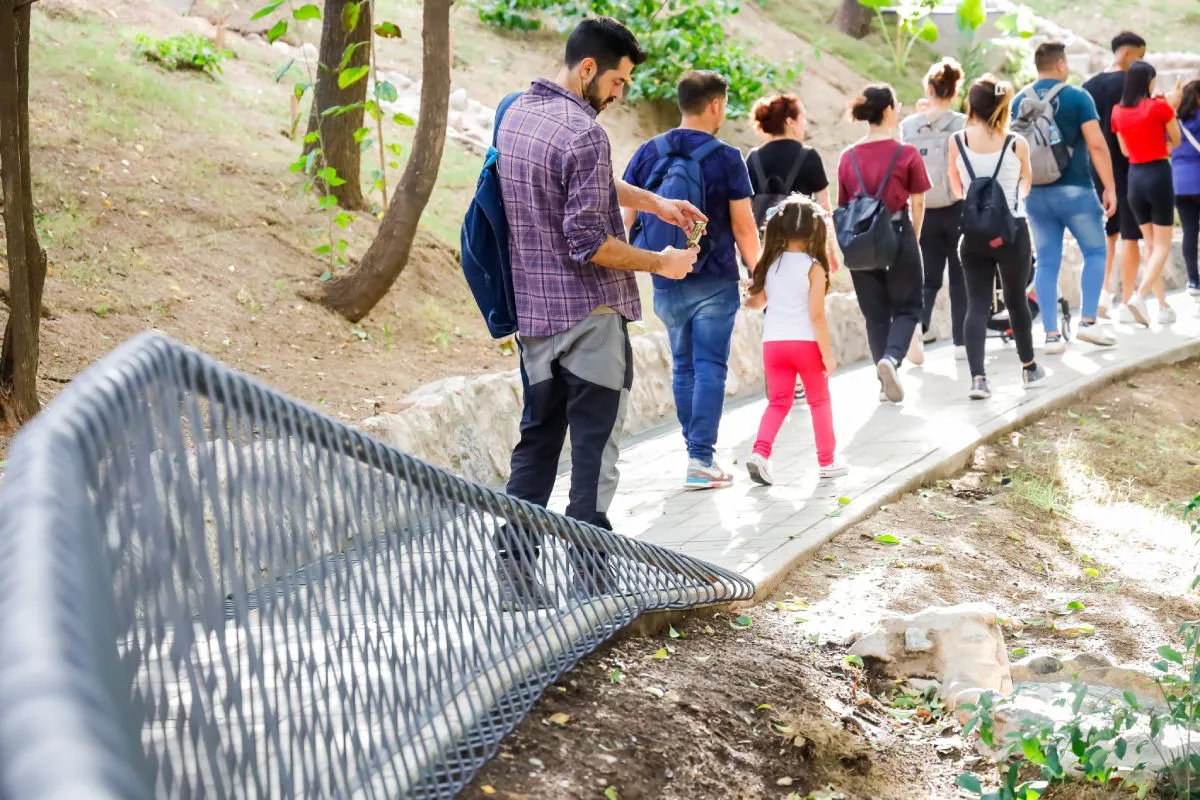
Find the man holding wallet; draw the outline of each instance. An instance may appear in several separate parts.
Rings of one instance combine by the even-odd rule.
[[[708,217],[696,264],[684,281],[669,281],[655,276],[654,309],[668,329],[673,359],[673,387],[677,413],[687,447],[689,461],[684,485],[692,490],[728,487],[733,478],[716,463],[714,455],[724,400],[728,361],[734,324],[740,305],[738,253],[751,269],[758,262],[759,240],[752,207],[753,188],[741,151],[715,137],[725,120],[728,84],[723,76],[705,70],[684,74],[676,89],[682,119],[680,126],[640,146],[625,172],[626,182],[673,198],[688,194]],[[637,231],[633,243],[652,247],[664,233],[664,227],[627,206],[624,212],[626,226]]]

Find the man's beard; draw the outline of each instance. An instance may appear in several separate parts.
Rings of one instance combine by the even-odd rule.
[[[605,99],[602,99],[597,85],[599,77],[595,77],[583,87],[583,96],[585,100],[598,114],[603,111],[616,100],[615,96],[611,96]]]

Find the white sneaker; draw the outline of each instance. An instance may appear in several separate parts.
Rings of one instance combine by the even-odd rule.
[[[1133,325],[1138,323],[1132,312],[1127,305],[1121,305],[1118,315],[1118,321],[1122,324]]]
[[[753,453],[747,461],[746,465],[747,471],[751,480],[763,486],[770,486],[775,483],[769,469],[769,463],[767,458],[757,453]]]
[[[819,476],[821,480],[836,478],[848,474],[848,467],[842,462],[835,460],[832,464],[820,468]]]
[[[919,327],[914,331],[913,337],[907,352],[906,356],[909,361],[916,366],[922,366],[925,362],[925,354],[921,331]]]
[[[961,344],[954,347],[954,361],[967,361],[968,359],[967,348]]]
[[[1200,297],[1200,287],[1190,287],[1186,290],[1188,295],[1194,297]]]
[[[1159,310],[1157,320],[1160,325],[1171,325],[1177,321],[1177,314],[1170,306],[1162,305]]]
[[[1110,347],[1116,345],[1117,341],[1114,335],[1107,329],[1095,323],[1089,325],[1081,323],[1077,331],[1076,336],[1079,340],[1103,347]]]
[[[890,402],[886,391],[881,389],[879,393],[878,399],[880,403],[886,403]],[[1197,310],[1198,315],[1200,315],[1200,307]]]
[[[899,403],[904,400],[904,391],[899,379],[897,366],[889,357],[885,357],[877,363],[877,372],[882,384],[881,396],[885,397],[888,402]]]
[[[1136,291],[1130,298],[1126,305],[1134,319],[1136,323],[1148,327],[1150,326],[1150,317],[1144,299]]]
[[[1105,291],[1101,293],[1098,306],[1098,317],[1110,320],[1113,307],[1113,296],[1111,292]]]
[[[1065,353],[1067,346],[1067,341],[1061,336],[1056,339],[1047,338],[1043,350],[1048,355],[1059,355]]]
[[[727,473],[718,466],[715,460],[706,465],[696,459],[689,459],[687,474],[684,484],[685,488],[692,489],[718,489],[730,486],[733,481],[733,476]]]

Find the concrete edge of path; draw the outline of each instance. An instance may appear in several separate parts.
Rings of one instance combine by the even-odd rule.
[[[791,572],[810,558],[830,540],[873,515],[883,506],[896,502],[906,494],[931,481],[946,478],[963,470],[978,447],[1076,401],[1080,396],[1139,372],[1188,360],[1200,356],[1200,339],[1181,343],[1139,361],[1114,365],[1055,390],[1049,389],[1035,400],[1018,407],[1012,416],[993,420],[982,428],[972,442],[954,450],[942,448],[931,451],[915,463],[894,475],[893,479],[856,498],[843,515],[814,525],[790,543],[776,551],[778,567],[763,576],[753,576],[756,588],[754,600],[723,606],[727,608],[743,607],[761,602],[771,595]]]

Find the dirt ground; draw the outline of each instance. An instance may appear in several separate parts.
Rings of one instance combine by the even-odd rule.
[[[1127,666],[1146,668],[1159,645],[1175,641],[1176,625],[1200,612],[1189,586],[1200,552],[1180,518],[1181,503],[1200,490],[1200,361],[1151,371],[1097,392],[978,451],[971,468],[957,478],[922,488],[840,535],[788,577],[768,602],[737,612],[703,613],[677,623],[676,634],[623,639],[588,658],[548,692],[465,793],[464,797],[579,798],[614,796],[621,798],[952,798],[956,775],[969,769],[994,777],[948,717],[896,708],[895,687],[865,680],[843,661],[849,643],[883,615],[983,599],[1013,623],[1005,633],[1012,656],[1090,652]],[[1076,800],[1117,795],[1091,787],[1055,787],[1045,797]],[[734,613],[748,615],[750,627],[737,626]],[[892,546],[876,540],[887,533],[900,541]]]

